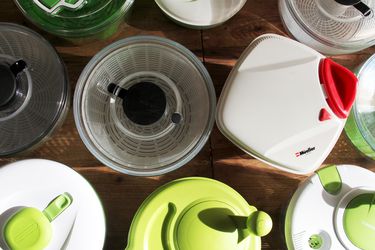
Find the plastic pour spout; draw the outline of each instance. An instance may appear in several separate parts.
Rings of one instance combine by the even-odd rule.
[[[4,238],[9,248],[13,250],[41,250],[46,248],[51,240],[53,232],[51,222],[54,220],[71,205],[73,200],[70,194],[65,193],[60,195],[50,202],[48,206],[43,211],[30,207],[25,207],[20,210],[8,220],[4,228]]]

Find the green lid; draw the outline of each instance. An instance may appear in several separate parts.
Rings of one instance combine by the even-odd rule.
[[[352,243],[357,247],[363,250],[373,250],[375,245],[375,193],[365,193],[358,196],[351,200],[345,210],[343,220],[344,229],[347,236]]]
[[[109,31],[111,25],[114,24],[118,25],[118,21],[120,21],[129,10],[134,1],[135,0],[15,0],[16,3],[26,17],[30,19],[34,23],[41,28],[53,34],[64,37],[71,38],[82,38],[96,35],[101,32]]]
[[[129,240],[127,250],[147,249],[160,250],[205,250],[209,249],[222,250],[250,250],[261,249],[261,237],[266,235],[272,230],[272,220],[266,213],[257,211],[255,207],[249,205],[237,192],[226,185],[214,180],[203,178],[187,178],[174,181],[160,188],[148,197],[139,209],[133,221],[129,235]]]
[[[43,212],[35,208],[27,207],[21,209],[9,219],[4,228],[4,239],[11,250],[41,250],[47,247],[52,237],[52,227],[51,222],[67,208],[72,202],[72,197],[66,193],[59,196],[53,200]]]

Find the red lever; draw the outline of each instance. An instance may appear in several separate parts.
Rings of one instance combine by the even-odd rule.
[[[320,61],[319,72],[320,81],[325,87],[327,98],[327,102],[332,110],[339,118],[344,119],[348,117],[351,108],[354,102],[356,94],[357,86],[358,79],[351,71],[328,58],[326,58]]]

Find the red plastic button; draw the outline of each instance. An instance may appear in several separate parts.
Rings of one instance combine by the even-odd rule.
[[[323,121],[330,120],[331,118],[331,116],[327,110],[323,108],[324,109],[321,109],[319,116],[319,121]]]
[[[326,91],[327,97],[327,102],[334,114],[338,117],[345,120],[348,116],[351,108],[355,99],[357,86],[357,78],[351,71],[327,58],[325,58],[320,62],[319,71],[320,82],[324,85]]]

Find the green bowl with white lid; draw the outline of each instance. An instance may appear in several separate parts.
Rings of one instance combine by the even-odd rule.
[[[205,178],[196,178],[192,177],[173,181],[161,187],[155,191],[146,199],[138,210],[133,220],[129,233],[127,250],[149,249],[158,250],[205,250],[209,249],[222,250],[261,250],[261,238],[269,233],[272,228],[272,221],[269,215],[264,212],[257,210],[254,206],[250,206],[242,196],[230,187],[218,181]]]
[[[358,90],[353,108],[345,126],[345,130],[348,137],[358,150],[368,157],[375,160],[375,55],[373,55],[356,70],[356,74],[358,78]]]
[[[16,4],[22,12],[29,20],[42,29],[57,36],[69,39],[80,39],[85,38],[104,39],[114,34],[117,30],[119,25],[124,19],[125,15],[129,13],[134,0],[15,0]]]

